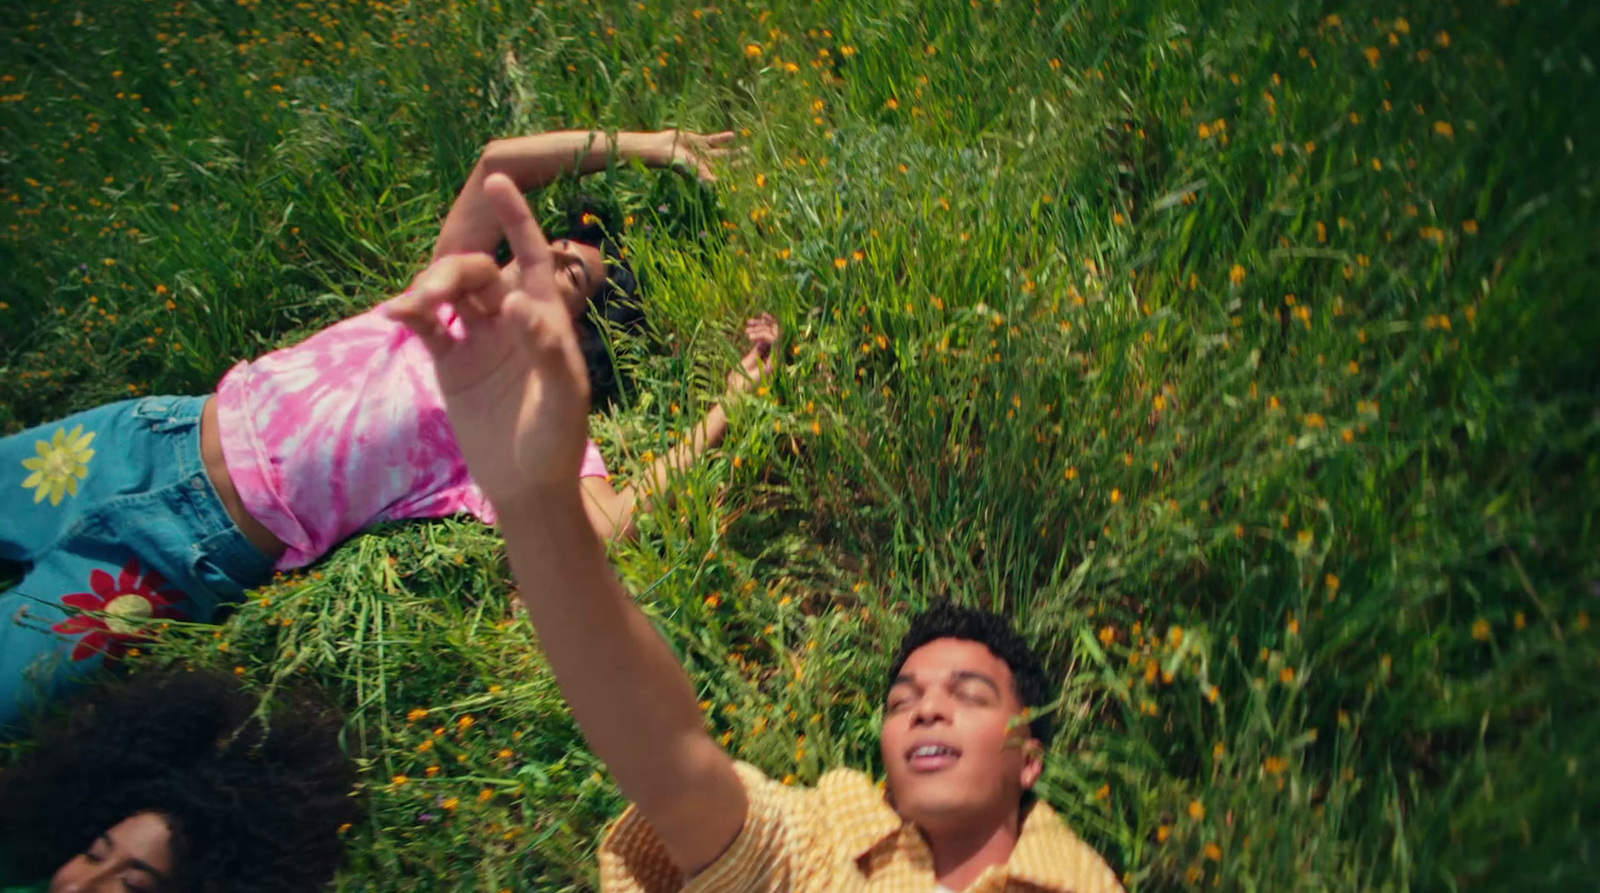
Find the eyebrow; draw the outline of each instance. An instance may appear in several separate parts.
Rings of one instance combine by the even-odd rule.
[[[148,873],[159,883],[164,885],[168,883],[170,879],[164,872],[139,859],[129,858],[128,863],[130,867]],[[115,848],[115,842],[108,830],[99,836],[98,840],[104,842],[107,847]]]

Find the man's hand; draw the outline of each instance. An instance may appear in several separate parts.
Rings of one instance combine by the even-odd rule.
[[[730,394],[747,393],[752,387],[771,373],[774,365],[774,346],[781,336],[781,328],[771,313],[763,313],[746,321],[745,335],[751,346],[738,367],[730,371],[727,376],[727,387]]]
[[[420,274],[406,293],[385,305],[385,312],[417,333],[431,353],[456,439],[477,484],[497,507],[519,503],[520,497],[551,485],[573,486],[577,479],[586,442],[590,384],[571,318],[555,288],[553,260],[546,240],[517,186],[506,175],[492,174],[484,181],[484,192],[521,268],[515,279],[503,278],[491,255],[475,253],[444,256]],[[439,318],[445,305],[453,306],[463,323],[464,334],[454,334]]]
[[[681,130],[667,130],[650,135],[650,148],[646,163],[661,167],[671,167],[684,173],[693,173],[706,182],[713,182],[717,179],[709,163],[712,159],[725,158],[735,151],[731,144],[736,135],[730,131],[707,135]]]

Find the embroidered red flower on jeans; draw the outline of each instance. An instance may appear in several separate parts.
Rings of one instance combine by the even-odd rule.
[[[185,613],[178,605],[185,595],[179,590],[170,588],[164,577],[155,571],[143,572],[137,558],[131,558],[116,577],[98,568],[90,576],[91,592],[68,594],[62,598],[62,603],[85,612],[54,624],[52,630],[67,635],[84,634],[69,656],[74,661],[86,660],[96,654],[104,654],[109,658],[121,657],[130,641],[149,638],[142,622],[155,619],[186,619]]]

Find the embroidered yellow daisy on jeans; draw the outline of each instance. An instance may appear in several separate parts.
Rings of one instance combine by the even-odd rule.
[[[37,456],[22,460],[23,466],[32,472],[22,483],[22,487],[35,489],[34,504],[41,502],[48,496],[53,507],[59,505],[64,495],[77,495],[79,481],[87,476],[87,464],[96,452],[89,448],[95,437],[95,432],[83,433],[81,424],[69,431],[63,428],[57,429],[51,441],[36,441]]]

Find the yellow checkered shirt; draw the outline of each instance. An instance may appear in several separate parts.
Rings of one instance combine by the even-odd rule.
[[[686,883],[645,819],[631,806],[609,831],[600,851],[601,889],[607,893],[634,893],[768,891],[788,893],[934,893],[936,886],[932,855],[920,832],[895,812],[867,774],[842,768],[825,774],[814,788],[788,787],[772,780],[747,763],[734,764],[748,795],[749,811],[742,831],[719,859]],[[1045,803],[1039,802],[1031,808],[1008,862],[987,868],[965,893],[1039,893],[1122,893],[1123,888],[1102,857],[1073,833]]]

